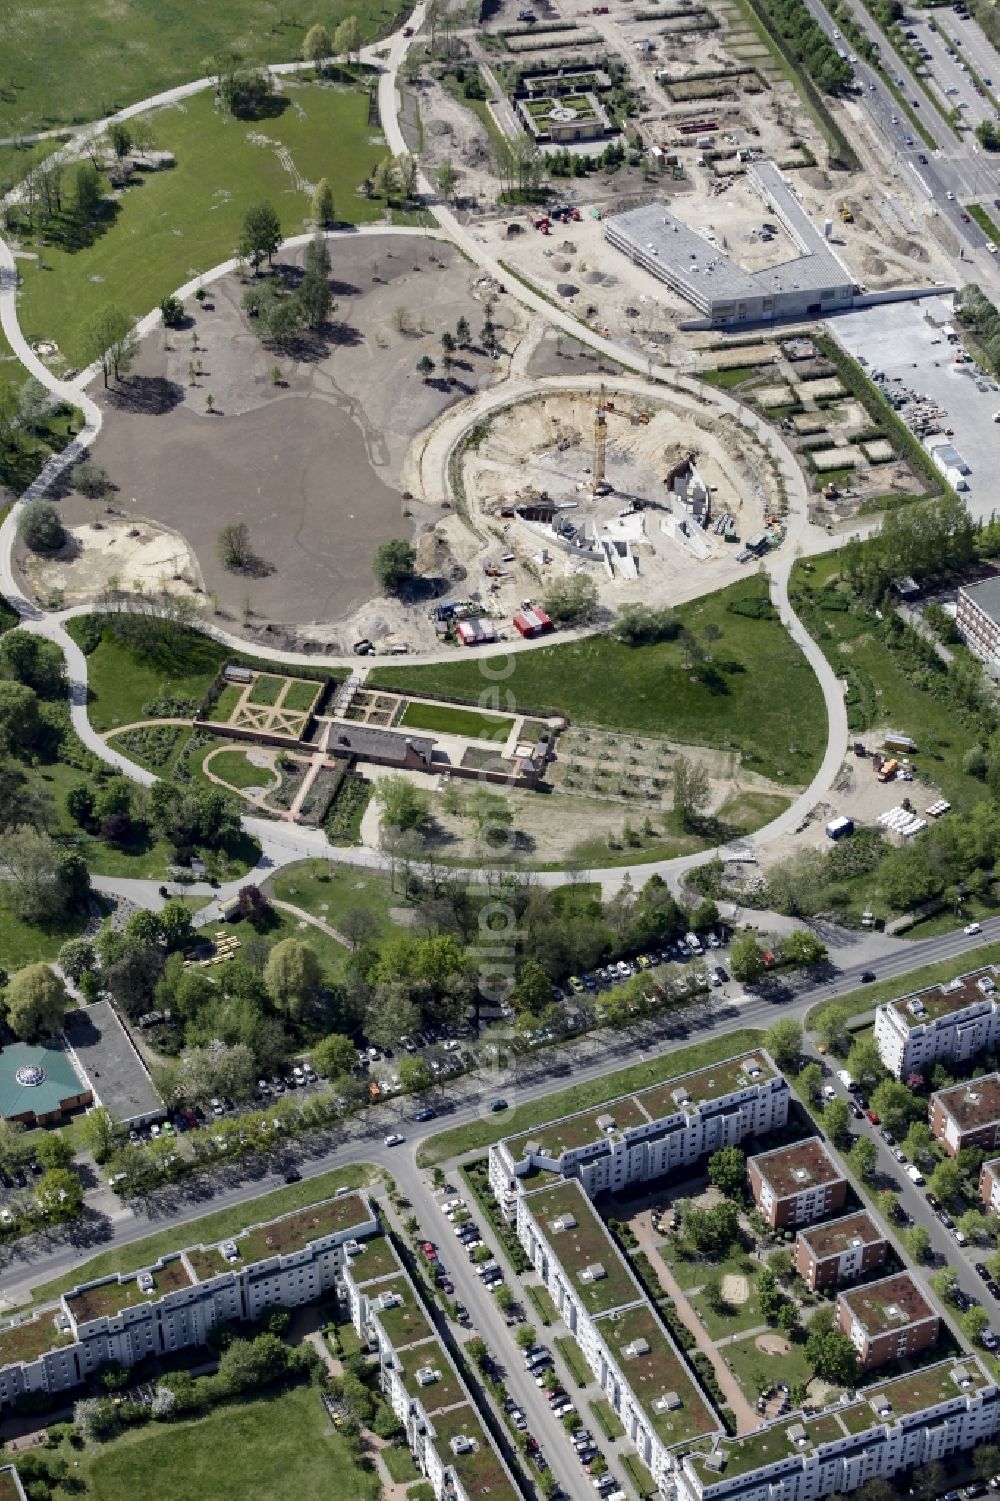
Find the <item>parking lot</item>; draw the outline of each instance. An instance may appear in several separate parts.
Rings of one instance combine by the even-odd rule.
[[[998,431],[992,415],[1000,409],[1000,385],[970,364],[955,364],[956,347],[947,343],[941,328],[954,320],[951,296],[885,305],[831,319],[831,329],[846,350],[870,369],[880,369],[903,385],[923,393],[947,412],[947,426],[953,430],[952,441],[971,469],[965,498],[971,514],[978,520],[988,519],[1000,499],[1000,484],[996,463]]]
[[[915,33],[910,39],[915,47],[925,47],[930,54],[926,64],[929,70],[930,80],[946,109],[960,108],[965,120],[972,127],[995,116],[990,99],[979,95],[968,69],[968,63],[980,73],[970,55],[966,63],[965,34],[970,23],[961,20],[950,10],[939,9],[933,14],[934,27],[921,15],[910,15],[906,30]],[[987,65],[984,70],[987,77],[992,77],[992,65]],[[995,65],[1000,72],[1000,60],[995,59]]]

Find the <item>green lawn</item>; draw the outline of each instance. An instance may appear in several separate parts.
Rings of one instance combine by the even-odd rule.
[[[183,1501],[189,1497],[204,1497],[216,1501],[270,1501],[277,1496],[325,1497],[332,1501],[378,1501],[380,1486],[375,1470],[362,1470],[351,1458],[345,1441],[328,1419],[318,1390],[308,1385],[247,1401],[227,1403],[200,1419],[164,1425],[152,1424],[84,1454],[80,1465],[92,1501]]]
[[[828,1005],[833,1004],[853,1015],[861,1014],[887,1001],[933,984],[946,982],[964,971],[992,963],[1000,963],[1000,943],[971,946],[967,958],[956,957],[910,971],[895,978],[876,982],[817,1004],[806,1015],[806,1025],[814,1026],[817,1015]]]
[[[290,683],[283,702],[283,708],[291,711],[306,712],[311,710],[321,684],[299,679],[293,679]]]
[[[597,1425],[607,1438],[613,1440],[623,1436],[625,1431],[624,1427],[611,1407],[609,1402],[603,1399],[589,1404],[591,1412]]]
[[[256,935],[262,936],[272,945],[289,938],[295,938],[305,943],[315,951],[327,980],[341,979],[348,954],[345,948],[313,924],[273,908],[262,927],[256,928],[249,922],[244,920],[228,923],[225,929],[245,941]]]
[[[82,933],[86,923],[85,915],[75,915],[43,925],[29,924],[14,916],[3,901],[3,884],[0,882],[0,969],[10,971],[36,961],[54,959],[63,942]]]
[[[581,1350],[575,1339],[571,1337],[556,1337],[553,1342],[564,1363],[569,1370],[574,1381],[578,1387],[585,1387],[595,1379],[588,1366]]]
[[[754,376],[757,372],[756,367],[748,366],[736,366],[706,370],[700,373],[700,378],[705,384],[722,389],[731,389],[742,384]]]
[[[972,219],[980,226],[991,241],[996,245],[1000,245],[1000,228],[986,209],[978,203],[972,203],[967,205],[968,212]]]
[[[790,804],[790,799],[781,795],[755,791],[741,791],[730,796],[719,808],[716,817],[722,823],[739,832],[752,832],[777,818]]]
[[[254,704],[272,706],[276,703],[285,679],[281,676],[270,674],[259,674],[254,680],[247,701]]]
[[[62,124],[92,120],[165,89],[204,76],[219,49],[237,49],[249,60],[261,62],[288,61],[300,57],[304,30],[317,19],[331,30],[348,15],[357,15],[363,41],[388,32],[405,8],[384,0],[335,0],[320,13],[289,11],[276,0],[223,0],[209,7],[190,0],[175,0],[168,6],[150,7],[133,0],[110,6],[100,0],[78,0],[69,8],[55,0],[43,0],[29,10],[9,6],[4,17],[4,89],[0,97],[0,135],[14,135]]]
[[[484,740],[505,741],[514,726],[514,719],[457,707],[411,700],[399,721],[402,726]]]
[[[241,701],[245,685],[233,683],[226,683],[222,688],[209,714],[211,721],[224,724],[228,723],[233,713]]]
[[[405,1484],[418,1480],[420,1475],[409,1449],[401,1445],[390,1445],[382,1450],[382,1455],[389,1473],[393,1481],[399,1484]]]
[[[710,659],[697,672],[687,665],[684,643],[678,640],[633,649],[603,635],[520,653],[505,685],[523,711],[564,711],[571,719],[623,731],[665,735],[682,742],[742,751],[743,763],[781,782],[806,783],[818,764],[825,744],[826,718],[820,688],[808,664],[776,618],[760,619],[733,612],[728,606],[758,600],[767,585],[754,576],[676,610],[682,625],[702,643]],[[483,685],[480,664],[473,659],[437,665],[375,668],[368,684],[477,701]]]
[[[757,1349],[755,1336],[746,1339],[732,1342],[725,1347],[724,1354],[743,1390],[746,1399],[752,1404],[756,1402],[758,1391],[755,1379],[759,1373],[761,1378],[773,1383],[782,1382],[789,1386],[810,1381],[814,1372],[805,1357],[805,1344],[791,1344],[789,1350],[781,1356],[779,1362]]]
[[[543,1325],[550,1325],[558,1319],[559,1315],[554,1303],[546,1288],[522,1283],[523,1290],[529,1301],[533,1304],[538,1317]]]
[[[689,1295],[688,1300],[690,1305],[700,1317],[704,1327],[713,1340],[718,1340],[742,1331],[758,1327],[765,1322],[758,1312],[753,1292],[754,1279],[750,1276],[751,1290],[749,1299],[743,1305],[732,1305],[724,1312],[718,1312],[709,1305],[707,1294],[700,1292]]]
[[[238,1233],[249,1226],[310,1205],[332,1196],[341,1188],[356,1188],[374,1180],[375,1170],[365,1164],[356,1164],[333,1170],[297,1184],[283,1187],[239,1205],[220,1210],[189,1222],[179,1228],[175,1226],[124,1246],[100,1253],[76,1266],[72,1272],[33,1288],[33,1302],[49,1302],[82,1283],[118,1273],[127,1273],[149,1266],[161,1256],[182,1246],[213,1243]]]
[[[89,713],[93,727],[100,732],[141,719],[153,717],[143,706],[162,699],[178,700],[197,706],[223,663],[233,658],[233,653],[223,645],[193,630],[179,631],[175,640],[163,639],[159,646],[139,652],[120,642],[109,627],[99,645],[88,655]],[[79,644],[86,637],[86,620],[80,618],[68,621],[68,630]]]
[[[849,726],[860,735],[870,726],[888,724],[914,738],[919,750],[913,758],[916,771],[934,784],[957,807],[965,809],[983,798],[982,783],[963,771],[963,756],[977,741],[977,733],[946,698],[934,696],[919,685],[920,674],[912,672],[904,655],[887,649],[877,633],[878,622],[871,616],[841,607],[854,598],[838,587],[840,558],[834,552],[819,560],[796,564],[791,581],[791,597],[802,618],[838,675],[847,678]],[[861,762],[861,771],[870,773],[870,767]]]
[[[390,909],[404,905],[402,895],[392,893],[388,878],[345,867],[337,867],[318,859],[287,866],[270,878],[265,888],[269,894],[296,905],[338,929],[344,914],[354,909],[362,909],[370,915],[374,923],[373,940],[377,945],[390,935],[396,926],[390,916]]]
[[[210,771],[216,776],[221,778],[231,786],[238,789],[268,787],[274,784],[276,779],[273,772],[270,768],[253,765],[248,758],[248,753],[240,748],[216,752],[209,765]]]
[[[660,1254],[670,1269],[679,1287],[685,1291],[700,1287],[711,1277],[724,1277],[727,1273],[746,1275],[745,1258],[741,1255],[729,1257],[720,1262],[704,1259],[689,1260],[677,1254],[675,1240],[669,1236],[658,1248]]]
[[[82,366],[88,359],[85,330],[96,310],[113,303],[140,317],[182,283],[233,255],[246,207],[266,197],[275,205],[285,236],[304,231],[310,200],[280,163],[275,149],[286,147],[299,174],[309,183],[326,175],[333,188],[337,218],[354,223],[383,218],[384,202],[367,198],[357,189],[385,151],[377,129],[368,125],[368,93],[308,85],[289,87],[295,104],[277,118],[242,122],[216,111],[209,91],[151,117],[157,146],[176,154],[174,169],[149,174],[121,196],[116,217],[105,219],[106,229],[83,248],[72,248],[77,237],[67,225],[68,244],[52,235],[40,261],[22,260],[21,326],[28,338],[53,338],[71,363]],[[274,145],[254,145],[250,137],[264,135]]]
[[[674,1078],[720,1060],[741,1054],[760,1045],[762,1032],[752,1029],[741,1029],[602,1076],[545,1096],[497,1117],[475,1121],[435,1135],[423,1143],[417,1154],[418,1166],[429,1167],[463,1153],[486,1147],[505,1136],[514,1135],[565,1115],[591,1108],[615,1097]]]
[[[650,1472],[637,1456],[631,1453],[622,1453],[621,1458],[622,1467],[628,1475],[632,1484],[641,1497],[651,1497],[658,1493],[658,1489]]]

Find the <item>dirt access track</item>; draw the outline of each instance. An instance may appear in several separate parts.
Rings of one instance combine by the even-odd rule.
[[[371,558],[378,544],[396,536],[413,540],[444,514],[438,504],[404,500],[397,486],[409,443],[450,405],[492,382],[498,367],[477,345],[490,287],[451,247],[418,234],[336,241],[331,247],[332,285],[336,306],[328,335],[290,357],[263,345],[239,306],[246,287],[235,274],[215,284],[202,304],[191,298],[186,328],[155,331],[144,340],[134,370],[119,390],[99,394],[107,417],[92,454],[118,489],[113,505],[123,513],[163,523],[189,541],[208,592],[232,620],[245,615],[298,629],[341,621],[374,595]],[[235,574],[220,564],[215,543],[221,528],[231,522],[247,522],[258,566]],[[464,316],[472,329],[472,348],[455,352],[454,385],[442,379],[440,336]],[[73,495],[61,503],[68,526],[93,517],[96,506]],[[282,274],[293,281],[301,267],[301,250],[283,256]],[[424,353],[436,361],[437,371],[429,384],[415,370]]]

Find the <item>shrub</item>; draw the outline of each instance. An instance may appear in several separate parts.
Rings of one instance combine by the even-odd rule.
[[[101,499],[109,490],[109,478],[103,467],[90,460],[84,460],[74,466],[70,474],[71,481],[76,490],[90,498]]]
[[[175,296],[171,295],[163,299],[160,304],[160,308],[163,324],[169,328],[177,328],[184,322],[184,307],[180,299]]]
[[[22,511],[18,527],[19,534],[27,546],[34,552],[56,552],[65,544],[66,533],[55,507],[49,501],[37,500],[25,506]]]

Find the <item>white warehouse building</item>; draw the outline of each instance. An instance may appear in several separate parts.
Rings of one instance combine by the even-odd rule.
[[[904,1079],[912,1073],[924,1073],[940,1059],[966,1061],[984,1051],[995,1051],[1000,1041],[1000,994],[997,989],[996,969],[992,964],[960,976],[943,985],[932,986],[875,1008],[875,1039],[883,1064],[898,1079]]]
[[[747,180],[758,190],[766,209],[780,221],[802,254],[778,265],[749,273],[697,231],[689,227],[656,202],[606,218],[605,235],[608,242],[693,304],[712,325],[730,326],[818,316],[851,308],[859,290],[852,275],[806,213],[784,175],[773,162],[759,162],[747,167]]]

